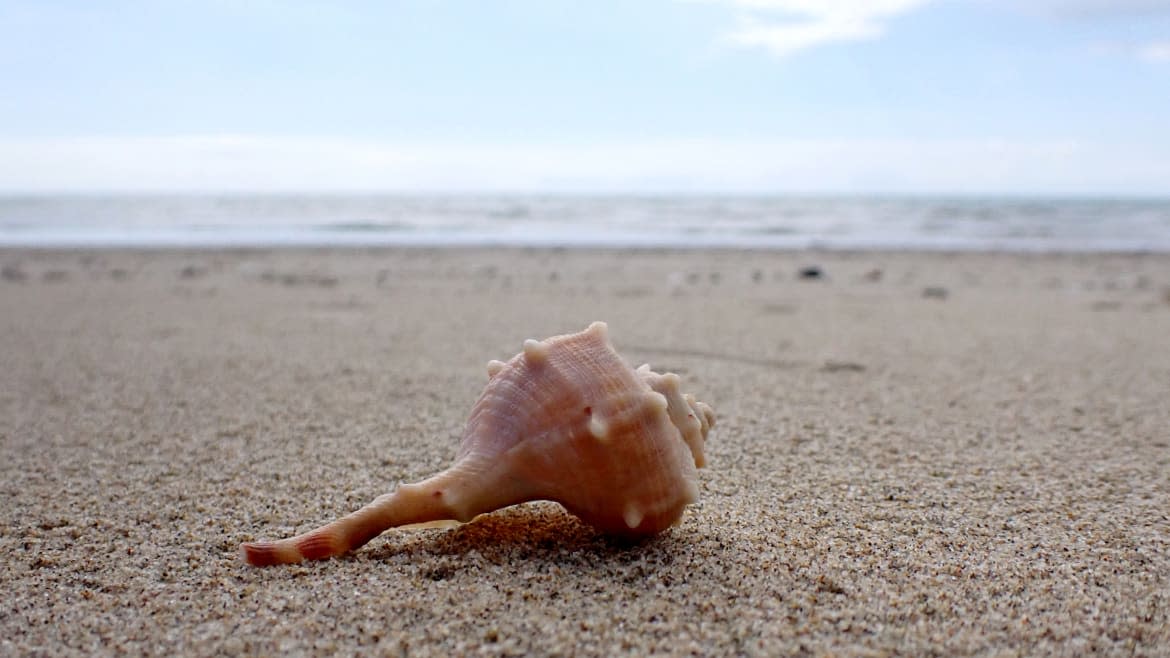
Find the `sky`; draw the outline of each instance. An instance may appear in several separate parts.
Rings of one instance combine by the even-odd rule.
[[[1170,197],[1170,0],[401,0],[330,2],[258,0],[0,1],[0,193],[213,192],[357,192],[1123,196]]]

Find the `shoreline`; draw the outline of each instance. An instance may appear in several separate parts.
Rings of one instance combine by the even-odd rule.
[[[830,241],[802,238],[772,241],[748,238],[723,241],[689,242],[685,237],[671,240],[581,239],[540,239],[529,241],[472,236],[459,240],[420,236],[411,239],[389,238],[383,241],[361,232],[331,240],[315,235],[284,241],[270,238],[242,239],[235,237],[205,241],[182,239],[137,238],[109,240],[89,238],[12,241],[0,237],[0,251],[181,251],[302,250],[309,251],[426,249],[493,250],[642,251],[693,252],[700,251],[872,253],[877,254],[935,254],[1108,255],[1170,255],[1170,243],[1150,245],[1143,241],[1119,241],[1110,245],[1085,245],[1071,241],[1052,243],[1045,241],[989,241],[966,243],[947,241],[932,243],[926,241],[908,242]]]

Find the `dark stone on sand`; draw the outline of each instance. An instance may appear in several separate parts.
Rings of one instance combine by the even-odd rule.
[[[928,286],[923,289],[922,294],[923,298],[944,300],[948,297],[949,293],[947,288],[939,286]]]
[[[817,280],[824,277],[823,271],[819,266],[813,265],[803,267],[798,270],[798,277],[804,280]]]

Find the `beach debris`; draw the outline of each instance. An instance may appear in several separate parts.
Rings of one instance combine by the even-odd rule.
[[[27,280],[27,274],[17,265],[7,264],[0,268],[0,278],[6,281],[17,283],[23,282]]]
[[[182,268],[179,273],[179,277],[183,279],[192,279],[199,278],[207,274],[207,268],[192,264],[188,264]]]
[[[287,287],[314,286],[324,288],[336,287],[340,281],[336,276],[314,272],[277,272],[269,270],[261,273],[260,279],[266,283],[278,283]]]
[[[705,466],[704,445],[715,418],[710,407],[681,392],[679,375],[654,373],[647,364],[635,370],[611,347],[606,323],[594,322],[583,332],[524,342],[522,351],[507,362],[492,360],[487,365],[489,382],[470,413],[456,461],[449,469],[418,483],[404,484],[355,512],[312,531],[284,540],[243,543],[240,554],[248,563],[259,566],[329,558],[360,547],[390,527],[446,520],[468,522],[478,515],[523,502],[550,499],[605,534],[634,538],[655,535],[679,521],[686,506],[698,500],[697,469]]]
[[[823,270],[818,266],[812,265],[801,267],[798,271],[798,278],[805,280],[818,280],[824,277]]]
[[[764,314],[789,315],[796,313],[797,308],[794,304],[780,303],[766,303],[761,305],[760,309]]]
[[[922,294],[923,298],[944,300],[948,297],[949,293],[947,288],[939,286],[928,286],[923,289]]]
[[[646,286],[633,285],[616,288],[611,292],[616,298],[641,298],[653,295],[653,289]]]
[[[874,267],[876,268],[871,269],[864,274],[863,277],[867,281],[876,283],[881,281],[883,277],[883,269]]]
[[[821,370],[828,373],[847,372],[864,372],[866,369],[865,365],[855,362],[845,361],[827,360],[822,367]]]

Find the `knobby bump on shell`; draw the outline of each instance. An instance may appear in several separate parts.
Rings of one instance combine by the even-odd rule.
[[[704,444],[715,419],[710,407],[681,392],[679,375],[654,373],[647,364],[635,370],[612,348],[605,323],[595,321],[583,332],[524,342],[522,351],[507,362],[491,360],[487,366],[489,382],[470,414],[455,463],[448,469],[421,482],[402,485],[355,512],[315,530],[287,539],[242,544],[243,559],[256,566],[329,558],[358,548],[390,527],[444,520],[469,521],[480,514],[532,500],[552,500],[604,533],[630,537],[655,535],[678,521],[687,505],[698,500],[697,468],[705,465]]]

